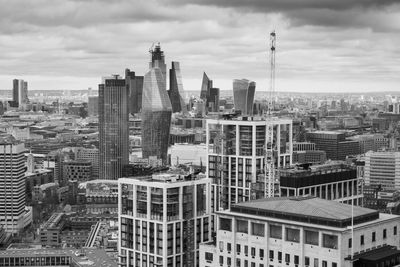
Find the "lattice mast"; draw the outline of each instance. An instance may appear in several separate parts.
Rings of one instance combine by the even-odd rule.
[[[270,33],[270,82],[268,94],[268,109],[266,119],[266,142],[265,149],[266,147],[265,156],[265,171],[264,169],[265,179],[264,184],[265,186],[264,197],[274,197],[275,174],[274,151],[273,132],[274,128],[272,120],[272,113],[274,109],[275,85],[275,57],[276,39],[276,35],[275,31]]]

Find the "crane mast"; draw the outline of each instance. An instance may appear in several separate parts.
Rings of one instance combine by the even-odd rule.
[[[270,33],[270,82],[268,94],[268,110],[266,120],[266,129],[265,160],[264,171],[265,177],[264,186],[265,190],[264,193],[264,197],[273,197],[275,190],[275,174],[274,151],[274,142],[273,138],[274,132],[274,126],[272,118],[272,113],[274,109],[275,85],[275,57],[276,39],[276,35],[275,31]]]

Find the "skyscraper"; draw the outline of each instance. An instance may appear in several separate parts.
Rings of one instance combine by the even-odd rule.
[[[143,82],[144,78],[143,76],[136,76],[134,72],[129,69],[125,69],[125,81],[128,88],[129,96],[129,113],[133,114],[137,113],[141,112],[142,104]]]
[[[219,97],[220,91],[219,93],[219,88],[214,88],[213,85],[213,81],[209,79],[206,73],[204,71],[203,76],[202,85],[200,94],[200,98],[204,100],[206,103],[206,110],[209,111],[214,112],[218,112],[219,110]]]
[[[209,79],[206,73],[204,71],[203,74],[202,85],[201,87],[200,98],[204,100],[205,101],[207,101],[207,98],[209,94],[210,89],[213,87],[213,81]]]
[[[155,47],[156,48],[152,49],[149,51],[151,55],[151,60],[149,63],[149,69],[155,68],[159,68],[161,71],[163,77],[162,81],[164,82],[165,89],[166,87],[166,80],[167,76],[166,71],[167,68],[165,62],[165,58],[164,53],[161,49],[160,44],[159,42]]]
[[[172,109],[169,97],[165,88],[165,84],[163,80],[162,70],[158,68],[153,68],[144,75],[144,84],[142,102],[142,150],[143,158],[147,158],[150,156],[156,156],[162,160],[164,164],[167,162],[167,152],[168,148],[171,119]]]
[[[22,105],[27,103],[28,101],[28,83],[21,79],[14,79],[13,82],[13,102],[19,107]]]
[[[187,111],[186,105],[185,101],[183,97],[184,91],[181,74],[180,66],[179,62],[172,62],[172,67],[169,72],[170,76],[170,86],[169,95],[172,107],[172,111],[175,113],[176,112],[181,112],[186,113]]]
[[[102,84],[99,85],[99,135],[100,139],[99,150],[100,150],[99,173],[100,179],[116,179],[122,176],[123,166],[129,163],[128,115],[128,90],[125,84],[125,80],[117,75],[113,77],[104,79]]]
[[[256,83],[245,79],[235,79],[233,82],[233,90],[234,102],[235,110],[240,110],[242,113],[242,115],[253,115],[253,106],[255,91]]]
[[[32,213],[28,214],[25,210],[25,181],[24,177],[25,169],[25,156],[24,158],[25,147],[23,143],[18,144],[13,142],[6,141],[1,140],[0,147],[0,219],[1,223],[7,232],[16,233],[23,229],[24,227],[32,221]]]

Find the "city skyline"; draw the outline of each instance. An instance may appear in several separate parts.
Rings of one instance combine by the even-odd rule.
[[[51,89],[75,89],[96,88],[100,76],[108,73],[123,72],[125,68],[133,68],[138,75],[145,75],[149,56],[148,51],[152,44],[160,42],[167,54],[166,63],[176,60],[180,62],[185,90],[200,90],[203,70],[207,72],[221,91],[232,90],[232,79],[243,78],[254,80],[260,92],[268,88],[268,33],[275,29],[277,33],[277,74],[276,87],[278,91],[334,92],[396,90],[400,81],[398,76],[400,52],[396,46],[400,40],[396,33],[399,29],[400,5],[394,1],[321,1],[308,0],[299,2],[261,1],[217,1],[182,1],[178,0],[137,2],[133,1],[68,1],[60,10],[57,1],[44,1],[39,2],[20,2],[2,1],[0,29],[1,50],[0,67],[4,70],[0,76],[0,89],[12,89],[12,79],[17,78],[29,81],[30,90]],[[161,27],[163,31],[155,37],[154,32]]]

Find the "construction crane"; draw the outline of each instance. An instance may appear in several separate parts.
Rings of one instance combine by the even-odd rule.
[[[276,35],[275,31],[270,33],[270,84],[268,94],[268,110],[266,118],[266,132],[265,157],[264,174],[265,178],[264,185],[264,197],[273,197],[275,190],[275,173],[274,150],[274,143],[273,136],[274,126],[272,118],[272,113],[274,108],[275,86],[275,57],[276,39]]]

